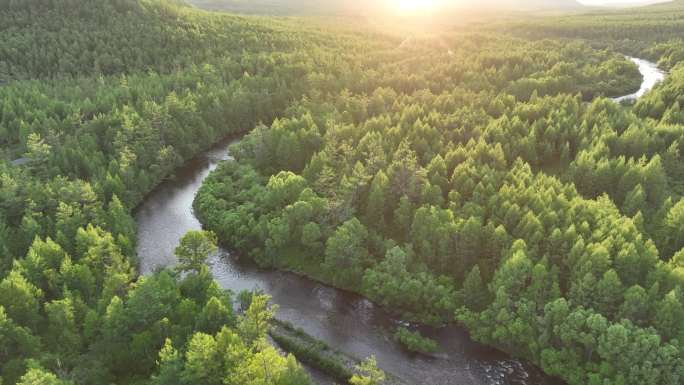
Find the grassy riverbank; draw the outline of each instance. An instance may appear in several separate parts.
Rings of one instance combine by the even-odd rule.
[[[272,327],[269,333],[270,337],[285,351],[294,355],[298,360],[324,372],[342,383],[347,384],[349,379],[355,374],[358,374],[357,366],[361,364],[362,360],[340,351],[331,347],[324,342],[313,337],[302,330],[285,321],[275,319],[272,322]],[[409,385],[392,375],[387,375],[386,381],[381,385]]]

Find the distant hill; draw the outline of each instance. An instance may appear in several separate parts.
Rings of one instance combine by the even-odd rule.
[[[480,0],[476,2],[477,6],[490,8],[498,8],[508,10],[558,10],[581,9],[583,6],[578,2],[574,0]],[[472,4],[474,2],[468,2]]]
[[[642,7],[656,4],[669,3],[674,2],[671,0],[627,0],[608,2],[604,0],[595,0],[586,3],[588,5],[597,7],[608,8],[629,8]]]
[[[188,0],[188,3],[199,8],[210,10],[221,10],[239,13],[256,14],[288,15],[293,14],[312,14],[339,10],[343,2],[334,1],[335,4],[331,1],[301,0]]]
[[[285,15],[338,14],[364,12],[386,8],[392,0],[262,0],[187,0],[190,4],[200,8],[211,10],[221,10],[239,13],[256,14]],[[509,11],[552,10],[562,10],[579,9],[583,6],[575,0],[481,0],[474,2],[464,1],[451,7],[461,9],[486,9],[491,10],[496,9]]]

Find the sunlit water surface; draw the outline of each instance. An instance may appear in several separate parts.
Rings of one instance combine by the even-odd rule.
[[[660,82],[664,80],[666,75],[665,72],[659,69],[656,64],[643,59],[629,57],[629,59],[637,65],[642,76],[643,80],[640,89],[635,93],[616,98],[613,99],[618,102],[625,100],[635,100],[643,96]]]

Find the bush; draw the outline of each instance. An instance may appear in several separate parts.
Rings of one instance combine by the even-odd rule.
[[[405,346],[410,351],[424,354],[437,352],[438,346],[437,342],[429,338],[423,336],[417,331],[413,332],[404,327],[398,327],[394,335],[395,340]]]

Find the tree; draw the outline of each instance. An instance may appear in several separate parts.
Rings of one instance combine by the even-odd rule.
[[[239,376],[241,380],[240,384],[249,385],[311,385],[311,382],[303,368],[297,363],[292,355],[285,357],[279,354],[277,350],[270,346],[256,352],[238,367]]]
[[[162,348],[159,353],[159,357],[157,363],[159,369],[157,374],[152,377],[152,384],[157,385],[182,385],[181,378],[183,368],[183,364],[180,353],[174,348],[171,340],[167,338]]]
[[[413,205],[407,196],[404,195],[400,198],[398,207],[394,212],[394,219],[396,231],[398,236],[398,240],[404,240],[408,241],[410,238],[410,234],[414,213],[414,209]]]
[[[17,271],[12,271],[0,284],[0,306],[4,307],[7,316],[19,324],[25,326],[32,328],[36,326],[41,320],[41,316],[39,312],[40,302],[43,295],[42,291],[29,282]]]
[[[108,206],[108,217],[109,227],[113,235],[117,236],[117,240],[121,248],[125,250],[128,254],[132,252],[130,243],[135,235],[135,224],[133,220],[122,203],[116,195],[113,196]]]
[[[383,229],[385,226],[386,204],[389,194],[389,180],[381,169],[375,176],[372,181],[368,198],[366,213],[368,223],[378,228]]]
[[[648,319],[648,314],[650,314],[652,306],[649,302],[647,291],[638,285],[634,285],[625,291],[624,295],[624,299],[619,311],[618,316],[621,318],[625,318],[630,320],[636,324],[642,326]]]
[[[44,369],[35,361],[31,361],[29,364],[29,368],[25,375],[21,377],[21,378],[17,385],[73,385],[73,383],[69,381],[60,380],[56,375]]]
[[[596,278],[591,272],[588,272],[580,279],[574,282],[573,283],[568,294],[568,298],[572,300],[575,303],[589,308],[593,308],[596,300],[599,299],[595,297],[597,281]]]
[[[207,231],[188,231],[181,239],[175,250],[175,254],[178,259],[178,269],[185,272],[192,271],[198,273],[207,268],[206,261],[210,255],[217,250],[217,241],[214,233]]]
[[[406,251],[399,246],[395,246],[386,252],[384,260],[374,267],[366,270],[363,277],[363,293],[376,303],[386,307],[392,308],[407,318],[421,320],[422,322],[439,325],[453,314],[456,294],[451,279],[444,276],[438,276],[428,273],[412,274],[409,270],[411,259]]]
[[[0,304],[0,347],[0,371],[3,375],[5,380],[11,383],[20,377],[25,372],[25,362],[26,358],[38,355],[41,345],[39,338],[31,333],[30,329],[19,325],[13,320],[8,318],[4,309]]]
[[[465,306],[476,312],[483,310],[487,305],[489,294],[485,285],[481,278],[479,266],[475,265],[467,275],[463,284],[463,298]]]
[[[383,371],[378,368],[376,360],[374,356],[371,356],[362,363],[356,366],[357,373],[353,375],[349,381],[351,385],[380,385],[384,382],[386,377]]]
[[[653,323],[665,340],[678,339],[684,338],[684,324],[682,321],[684,318],[684,308],[676,290],[672,290],[671,292],[667,293],[663,299],[657,304]]]
[[[665,224],[667,229],[667,250],[665,250],[666,255],[670,255],[684,247],[684,199],[681,199],[670,209],[665,220]]]
[[[68,297],[62,300],[55,300],[45,305],[45,311],[48,319],[47,340],[54,351],[58,352],[65,360],[74,358],[74,355],[80,351],[81,338],[74,312],[74,305],[72,299]]]
[[[45,142],[38,133],[32,133],[28,136],[26,145],[27,151],[25,157],[29,159],[31,168],[35,173],[41,176],[47,175],[45,169],[50,158],[51,150],[51,146]]]
[[[628,193],[623,204],[623,210],[627,215],[632,216],[636,215],[640,211],[644,210],[646,207],[646,194],[641,184],[637,184],[632,191]]]
[[[213,336],[199,332],[194,334],[188,343],[188,347],[185,356],[186,361],[185,368],[181,377],[185,383],[196,384],[218,385],[222,384],[223,375],[222,364],[222,358],[218,349],[216,341]],[[174,360],[171,352],[170,360]]]
[[[68,258],[60,246],[49,238],[43,241],[37,237],[32,244],[25,258],[20,263],[22,267],[22,275],[26,277],[28,281],[34,284],[44,292],[47,298],[54,298],[58,296],[62,288],[59,288],[55,278],[63,263]]]
[[[221,330],[222,327],[226,325],[232,325],[234,322],[234,318],[231,306],[233,304],[224,304],[222,301],[215,297],[211,297],[204,307],[199,315],[197,322],[197,330],[210,334],[214,334]]]
[[[101,326],[100,331],[102,339],[101,342],[106,348],[110,357],[106,365],[110,368],[115,368],[124,365],[128,363],[126,359],[129,352],[128,345],[130,341],[129,335],[130,323],[128,319],[123,301],[119,297],[114,296],[106,308],[105,313],[101,321]]]
[[[307,183],[304,178],[291,172],[282,171],[279,173],[271,177],[267,185],[267,195],[264,197],[265,201],[264,203],[273,208],[282,208],[295,202],[305,188]]]
[[[651,205],[657,205],[661,203],[666,196],[668,187],[668,182],[667,175],[663,167],[660,155],[655,155],[643,169],[644,186],[646,186],[647,200]]]
[[[267,295],[253,295],[250,306],[239,320],[238,325],[238,329],[243,339],[251,346],[261,346],[265,340],[266,335],[270,329],[270,323],[278,309],[277,305],[269,305],[270,297]]]
[[[322,253],[324,248],[321,239],[323,236],[320,225],[314,222],[310,222],[303,226],[302,231],[301,243],[306,247],[317,257],[319,253]]]
[[[324,264],[325,268],[331,276],[334,284],[344,286],[352,286],[360,284],[363,274],[364,269],[367,265],[370,257],[366,243],[368,235],[368,231],[358,219],[352,218],[337,228],[334,234],[327,240],[325,254],[325,260]]]

